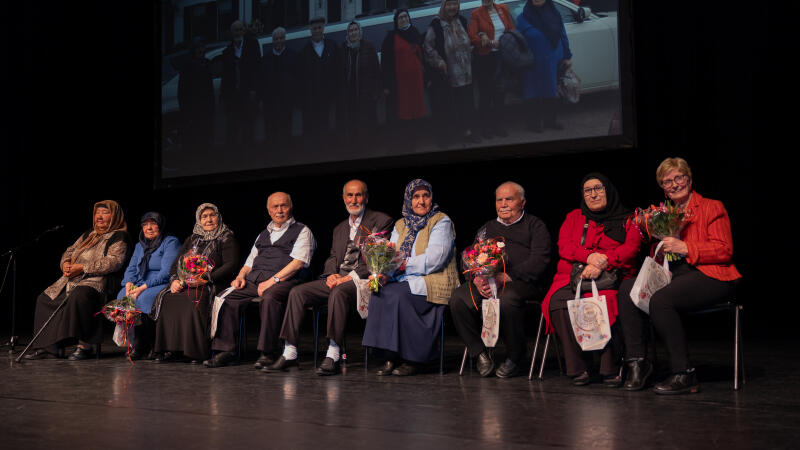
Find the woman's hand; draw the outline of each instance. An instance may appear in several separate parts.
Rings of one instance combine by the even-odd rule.
[[[571,60],[567,59],[563,59],[559,64],[559,68],[564,71],[565,71],[569,70],[572,66],[572,64]]]
[[[183,283],[179,280],[175,280],[171,283],[170,288],[170,292],[172,293],[176,293],[180,292],[183,288]]]
[[[443,61],[441,61],[439,65],[439,69],[441,72],[446,74],[447,72],[447,64]]]
[[[148,288],[146,284],[143,284],[139,286],[132,289],[128,295],[129,296],[135,300],[136,300],[141,293]]]
[[[587,261],[589,264],[601,270],[605,270],[608,265],[608,259],[606,255],[599,253],[593,253],[588,256]]]
[[[684,255],[688,255],[688,247],[685,242],[677,238],[671,237],[666,237],[662,239],[663,243],[662,249],[667,253],[674,253]]]
[[[602,274],[602,270],[598,268],[593,265],[589,264],[584,269],[581,274],[581,278],[586,279],[596,279]]]
[[[485,48],[490,46],[492,42],[488,37],[486,34],[482,33],[480,35],[481,43],[480,41],[481,47]]]
[[[71,262],[68,260],[62,264],[62,270],[63,276],[68,276],[69,271],[70,273]]]
[[[84,273],[82,264],[70,264],[67,272],[64,273],[64,277],[65,276],[69,278],[73,278],[80,275]]]

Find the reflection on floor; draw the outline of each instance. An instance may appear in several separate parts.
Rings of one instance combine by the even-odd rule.
[[[576,388],[560,373],[554,357],[548,361],[543,380],[528,381],[525,375],[507,380],[479,377],[474,370],[457,375],[463,348],[456,337],[447,338],[447,373],[441,376],[435,363],[428,373],[411,377],[378,377],[373,374],[380,361],[373,357],[366,372],[358,337],[352,336],[350,357],[344,375],[323,378],[314,374],[310,342],[302,342],[301,369],[279,374],[265,374],[252,369],[253,353],[241,364],[214,370],[184,363],[157,364],[141,360],[132,365],[108,341],[102,359],[85,361],[45,360],[15,364],[9,356],[0,372],[0,448],[244,448],[252,445],[261,448],[472,448],[561,447],[638,448],[643,447],[696,448],[710,445],[723,448],[791,448],[800,416],[800,391],[795,360],[788,367],[784,356],[793,353],[789,345],[778,346],[773,342],[746,342],[747,383],[739,392],[732,391],[732,353],[728,339],[691,343],[693,361],[698,367],[702,393],[665,399],[650,392],[628,392],[596,384]],[[664,366],[666,354],[659,350],[660,364]]]

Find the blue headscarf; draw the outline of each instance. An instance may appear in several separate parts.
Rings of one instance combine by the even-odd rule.
[[[554,50],[561,42],[563,22],[560,14],[555,7],[552,0],[547,0],[542,6],[538,7],[534,6],[530,1],[526,1],[522,14],[529,24],[541,32],[549,41]]]
[[[139,242],[142,246],[144,251],[143,256],[138,265],[138,273],[139,277],[144,278],[150,258],[155,251],[159,248],[165,236],[164,227],[165,229],[165,218],[157,212],[147,212],[142,217],[140,221],[141,224],[148,220],[153,220],[159,226],[159,234],[154,239],[150,240],[146,239],[142,230],[139,235]]]
[[[405,252],[407,256],[411,256],[412,245],[416,238],[418,231],[425,227],[429,219],[434,215],[439,212],[439,204],[433,204],[429,212],[425,216],[420,216],[414,213],[412,206],[413,192],[421,188],[426,190],[433,196],[432,188],[431,184],[424,180],[420,179],[415,179],[408,183],[404,192],[404,201],[402,210],[402,214],[408,233],[400,246],[400,250]]]

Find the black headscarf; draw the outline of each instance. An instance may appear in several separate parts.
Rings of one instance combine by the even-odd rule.
[[[560,44],[562,33],[563,22],[560,14],[555,7],[552,0],[547,0],[542,6],[538,7],[534,6],[530,1],[526,1],[522,14],[525,19],[535,28],[541,32],[548,40],[554,49]]]
[[[417,45],[421,45],[423,40],[423,36],[419,32],[411,23],[411,18],[409,10],[402,8],[396,10],[393,18],[394,24],[394,29],[395,33],[407,42],[411,44]],[[398,29],[398,15],[403,12],[407,13],[409,16],[409,27],[404,30]]]
[[[138,265],[138,273],[140,277],[144,278],[150,258],[155,251],[159,248],[165,236],[165,218],[157,212],[147,212],[142,217],[140,221],[142,225],[146,220],[151,220],[155,221],[159,228],[159,234],[154,239],[150,240],[145,238],[143,230],[139,232],[139,242],[142,246],[144,251],[142,258]]]
[[[581,203],[580,207],[584,216],[593,221],[604,226],[604,234],[614,240],[621,243],[625,241],[626,233],[625,227],[627,218],[631,215],[632,211],[622,205],[619,195],[616,189],[609,179],[601,173],[593,172],[583,177],[580,185]],[[606,207],[600,211],[594,211],[590,210],[586,203],[583,194],[583,187],[587,181],[592,179],[596,179],[600,181],[605,188],[605,192],[607,203]]]

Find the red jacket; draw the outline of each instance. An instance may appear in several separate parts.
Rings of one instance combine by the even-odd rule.
[[[486,7],[482,6],[473,10],[471,14],[467,32],[471,42],[477,54],[482,55],[490,54],[491,46],[481,47],[481,39],[478,33],[485,33],[490,40],[494,40],[494,26],[488,11]],[[507,5],[503,4],[494,4],[494,8],[504,25],[506,30],[514,29],[514,25],[509,12]]]
[[[558,290],[568,285],[573,262],[578,262],[586,264],[588,256],[592,253],[602,253],[608,257],[608,269],[621,269],[621,280],[634,277],[636,259],[639,252],[642,239],[637,227],[631,222],[627,224],[625,242],[621,243],[610,238],[603,234],[603,227],[590,219],[584,246],[579,245],[586,219],[579,208],[569,213],[561,227],[558,242],[559,260],[553,282],[542,304],[542,312],[548,323],[548,332],[553,332],[549,317],[549,305],[552,295]],[[598,295],[605,295],[610,324],[614,324],[617,314],[617,290],[599,290]],[[592,292],[587,292],[583,297],[590,297]]]
[[[742,277],[732,262],[733,248],[730,220],[726,210],[721,201],[704,198],[698,193],[693,191],[690,198],[688,208],[691,214],[687,220],[687,224],[681,233],[681,238],[686,244],[688,248],[687,262],[694,266],[704,274],[712,278],[723,281],[729,281],[738,279]]]

